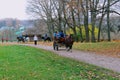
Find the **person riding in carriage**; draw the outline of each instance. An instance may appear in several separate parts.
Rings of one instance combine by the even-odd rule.
[[[56,30],[53,34],[53,39],[56,39],[57,37],[57,32]]]
[[[66,37],[65,36],[62,30],[59,32],[60,37],[62,38]]]
[[[58,40],[59,43],[64,42],[65,38],[65,35],[62,30],[60,32],[54,31],[56,32],[52,35],[54,36],[54,40]]]

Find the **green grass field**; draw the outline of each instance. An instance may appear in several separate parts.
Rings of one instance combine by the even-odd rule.
[[[40,49],[24,46],[12,45],[5,45],[7,46],[1,45],[0,48],[0,80],[120,80],[120,74],[114,72],[101,68],[91,65],[83,63],[84,62],[80,62],[67,58],[61,57],[51,52],[42,50]]]

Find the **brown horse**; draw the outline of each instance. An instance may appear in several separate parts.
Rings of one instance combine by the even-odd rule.
[[[67,51],[71,50],[74,42],[72,35],[69,35],[65,37],[65,44]]]

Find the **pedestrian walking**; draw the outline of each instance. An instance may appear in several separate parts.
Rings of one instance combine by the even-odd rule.
[[[38,38],[35,34],[34,39],[34,44],[37,45]]]

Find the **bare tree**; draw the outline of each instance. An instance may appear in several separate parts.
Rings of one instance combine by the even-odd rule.
[[[49,32],[51,35],[54,30],[52,23],[53,24],[52,20],[53,22],[53,17],[52,12],[53,14],[52,10],[53,12],[52,6],[52,2],[51,1],[53,0],[31,0],[27,2],[29,3],[27,4],[29,4],[27,8],[28,13],[34,16],[34,14],[36,18],[39,19],[43,19],[46,23],[48,27]]]
[[[107,24],[108,28],[107,31],[108,29],[108,41],[110,41],[110,27],[109,23],[110,25],[109,20],[110,22],[109,15],[112,13],[117,11],[113,11],[111,8],[116,4],[120,2],[120,0],[111,0],[109,1],[105,0],[101,1],[103,2],[99,2],[102,4],[98,7],[97,11],[99,16],[100,15],[102,16],[98,18],[100,18],[99,26],[98,24],[99,28],[98,35],[98,41],[100,41],[100,35],[102,23],[105,16],[107,13],[107,23],[108,25]]]
[[[94,42],[95,42],[95,35],[94,30],[95,32],[95,27],[97,15],[97,9],[99,4],[99,0],[90,0],[89,2],[90,8],[90,12],[91,14],[90,15],[92,28],[91,33],[91,41]]]
[[[89,18],[89,1],[87,0],[82,0],[80,1],[82,9],[82,10],[84,17],[84,22],[85,32],[86,38],[86,42],[89,42],[90,41],[89,34],[89,26],[88,28],[89,20],[88,22]]]
[[[99,29],[98,34],[98,41],[100,41],[100,36],[101,28],[103,21],[104,18],[107,18],[108,28],[108,39],[110,42],[110,38],[109,17],[111,13],[114,13],[119,14],[119,12],[114,11],[116,10],[111,9],[117,2],[118,4],[120,0],[32,0],[28,1],[29,4],[27,9],[29,13],[30,13],[39,19],[43,19],[46,23],[48,27],[49,32],[52,36],[52,33],[56,30],[60,31],[60,30],[64,29],[64,33],[66,28],[67,27],[72,29],[74,33],[74,35],[77,35],[76,27],[80,28],[79,29],[81,41],[83,41],[82,30],[81,25],[84,25],[85,31],[85,38],[86,42],[89,42],[90,40],[90,36],[89,32],[91,32],[91,41],[94,42],[95,42],[95,32],[94,34],[96,24],[99,23],[98,24]],[[92,30],[89,29],[89,24],[93,25],[92,26]],[[77,41],[77,36],[75,36],[75,37]],[[96,22],[97,20],[97,23]]]

